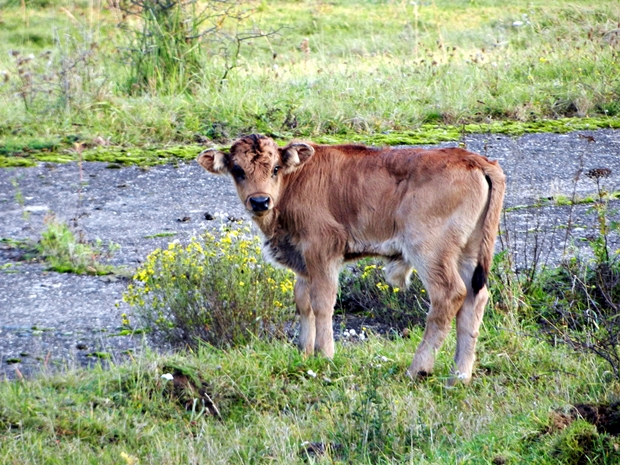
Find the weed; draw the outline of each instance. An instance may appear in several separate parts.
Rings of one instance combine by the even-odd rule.
[[[30,212],[26,210],[24,196],[19,187],[19,183],[18,178],[11,178],[10,181],[15,190],[15,199],[18,204],[22,210],[22,217],[25,221],[29,221],[30,217]]]
[[[504,233],[499,238],[504,244],[504,251],[495,257],[495,274],[490,277],[490,289],[494,304],[503,310],[516,312],[522,319],[536,322],[540,326],[536,329],[547,335],[556,343],[564,343],[581,352],[592,352],[607,362],[614,377],[620,380],[620,306],[620,250],[614,250],[612,245],[620,233],[620,223],[611,219],[617,213],[610,207],[610,201],[616,197],[604,188],[603,181],[612,172],[607,168],[595,168],[584,172],[586,177],[593,180],[596,186],[596,195],[587,201],[577,199],[575,193],[567,203],[571,209],[565,241],[569,242],[572,217],[572,207],[579,203],[592,204],[587,213],[594,216],[596,226],[593,232],[585,238],[588,248],[579,255],[575,255],[568,246],[564,245],[564,258],[558,266],[549,266],[545,260],[540,260],[540,238],[543,233],[537,225],[534,229],[533,249],[523,255],[533,257],[530,263],[522,258],[520,268],[514,262],[514,250],[510,243],[510,234]]]
[[[370,370],[366,384],[358,395],[352,397],[345,391],[342,398],[348,408],[347,421],[341,423],[335,435],[337,443],[342,450],[343,458],[355,462],[380,463],[395,455],[396,435],[403,433],[394,431],[392,412],[387,400],[382,393],[382,388],[385,383],[385,379],[381,372],[372,366],[365,368]]]
[[[113,266],[102,264],[99,259],[110,255],[119,247],[114,244],[108,245],[107,250],[99,239],[92,245],[78,239],[66,223],[58,221],[55,217],[51,216],[46,219],[46,228],[41,234],[41,239],[35,246],[38,256],[46,261],[50,270],[61,272],[70,272],[80,274],[88,274],[103,275],[112,273],[115,269]]]
[[[83,31],[77,37],[68,33],[64,34],[56,33],[54,40],[54,48],[40,52],[37,56],[31,53],[26,55],[17,50],[11,50],[10,54],[14,61],[12,72],[6,74],[6,81],[14,92],[20,99],[27,113],[36,114],[46,113],[55,107],[63,111],[71,109],[75,105],[85,101],[90,103],[99,99],[105,78],[97,67],[96,53],[97,45],[93,40],[90,31]]]
[[[241,46],[244,42],[272,35],[276,32],[265,33],[260,30],[252,31],[243,31],[240,26],[251,17],[252,10],[238,0],[210,1],[200,4],[195,0],[172,0],[163,2],[156,0],[125,0],[120,2],[120,7],[126,18],[136,15],[139,19],[139,28],[131,27],[129,22],[125,21],[120,24],[121,28],[130,32],[131,41],[125,55],[128,61],[130,73],[126,86],[128,93],[174,94],[187,92],[194,93],[201,82],[201,75],[207,61],[203,47],[206,43],[211,55],[219,56],[224,59],[224,70],[221,78],[222,82],[231,70],[237,67],[241,50]]]
[[[348,314],[355,313],[362,313],[367,316],[396,329],[402,329],[423,323],[430,306],[426,292],[414,271],[412,282],[408,289],[395,288],[385,283],[382,262],[377,260],[365,259],[352,266],[346,267],[340,277],[340,290],[336,307]]]

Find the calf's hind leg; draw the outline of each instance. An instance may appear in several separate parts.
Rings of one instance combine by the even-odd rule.
[[[468,286],[468,293],[462,308],[458,313],[456,319],[457,341],[455,360],[455,366],[453,376],[450,382],[454,383],[457,379],[466,383],[468,383],[471,379],[475,357],[475,349],[480,327],[482,320],[485,307],[488,300],[488,291],[486,286],[482,287],[475,295],[470,286]]]
[[[467,290],[464,283],[453,264],[445,263],[434,267],[421,274],[422,279],[429,293],[431,301],[431,307],[426,320],[426,325],[423,337],[418,347],[407,373],[411,377],[424,376],[432,371],[435,360],[435,354],[440,348],[451,327],[451,322],[463,304]]]

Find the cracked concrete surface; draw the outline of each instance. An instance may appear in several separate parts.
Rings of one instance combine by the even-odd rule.
[[[231,180],[210,175],[195,163],[159,166],[146,169],[138,167],[110,169],[106,163],[62,164],[43,163],[33,168],[0,169],[0,238],[37,240],[44,227],[44,217],[52,214],[74,226],[88,240],[100,239],[105,243],[113,242],[121,246],[109,263],[134,269],[150,251],[175,239],[185,241],[218,223],[204,218],[206,213],[224,212],[235,217],[246,217]],[[0,378],[65,367],[70,367],[121,359],[144,346],[142,336],[120,336],[121,314],[130,311],[120,300],[127,283],[125,279],[46,272],[44,264],[19,261],[14,249],[0,243]],[[559,195],[583,198],[596,193],[596,183],[583,174],[589,169],[606,167],[612,174],[602,181],[606,191],[620,192],[620,130],[598,130],[559,134],[530,134],[515,138],[492,134],[468,135],[462,142],[471,150],[498,160],[509,178],[503,227],[520,264],[525,265],[532,262],[532,241],[536,240],[543,260],[559,261],[565,244],[581,244],[580,238],[596,233],[596,219],[587,204],[574,207],[559,206],[551,199]],[[620,201],[613,201],[612,210],[620,205]],[[20,204],[18,192],[24,198]]]

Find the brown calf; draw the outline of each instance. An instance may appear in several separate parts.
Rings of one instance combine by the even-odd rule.
[[[505,188],[505,177],[497,162],[459,148],[428,150],[413,148],[394,149],[349,145],[326,146],[297,141],[280,149],[272,139],[259,135],[251,135],[235,141],[228,153],[208,149],[199,155],[198,162],[211,173],[232,175],[240,198],[265,237],[264,253],[273,261],[293,270],[297,276],[294,295],[300,316],[300,347],[307,354],[312,354],[315,348],[330,358],[334,353],[332,315],[337,293],[339,272],[344,262],[366,256],[379,256],[386,260],[386,278],[393,286],[406,287],[413,268],[417,271],[430,296],[431,304],[423,337],[407,373],[413,377],[431,372],[436,351],[441,347],[455,315],[457,320],[457,344],[453,377],[468,382],[471,377],[479,328],[488,296],[486,281],[491,264]]]

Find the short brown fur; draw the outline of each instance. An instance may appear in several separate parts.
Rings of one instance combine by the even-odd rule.
[[[476,340],[488,296],[486,278],[490,269],[505,189],[505,177],[497,162],[459,148],[425,150],[416,148],[371,148],[359,145],[318,145],[307,142],[293,142],[282,149],[266,136],[252,135],[237,140],[227,154],[209,149],[199,155],[198,162],[209,171],[219,174],[232,173],[240,198],[265,236],[265,255],[296,273],[295,298],[300,317],[300,347],[308,355],[316,349],[331,358],[334,353],[332,314],[337,292],[339,271],[346,260],[367,256],[385,257],[387,281],[396,286],[406,287],[412,270],[416,269],[430,296],[431,304],[423,337],[408,372],[412,377],[432,372],[436,351],[441,347],[453,319],[457,318],[457,346],[452,380],[469,381],[472,373]]]

